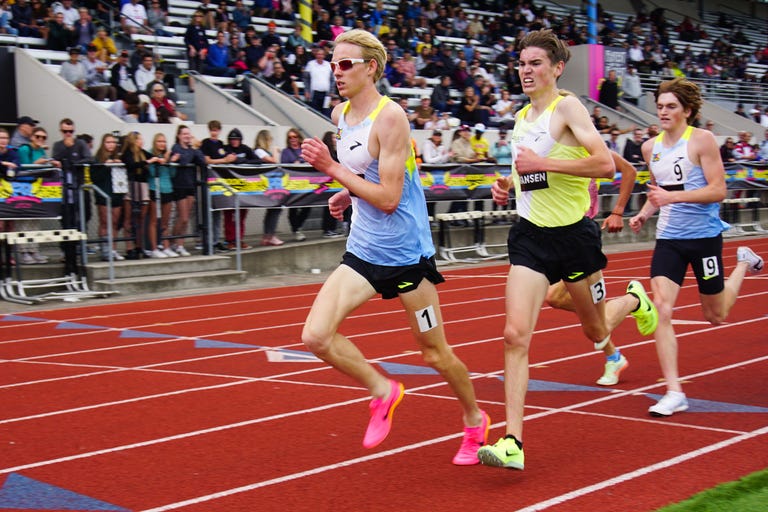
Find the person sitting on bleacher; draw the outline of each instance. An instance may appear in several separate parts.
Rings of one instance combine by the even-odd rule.
[[[174,36],[171,32],[166,31],[164,27],[169,24],[167,12],[163,10],[159,1],[160,0],[151,0],[150,7],[147,11],[148,26],[153,30],[155,35],[160,36]]]
[[[202,72],[205,63],[209,45],[203,24],[203,19],[205,15],[202,11],[196,11],[192,16],[192,20],[185,33],[184,40],[187,49],[188,65],[190,71]],[[190,77],[189,82],[190,90],[194,91],[193,79]]]
[[[151,90],[150,102],[147,114],[148,122],[180,124],[189,118],[183,113],[177,110],[175,103],[168,98],[165,86],[154,81]]]
[[[96,32],[96,26],[92,23],[90,14],[86,8],[82,7],[77,12],[79,13],[79,17],[74,26],[75,42],[80,48],[82,52],[85,52],[86,48],[95,36]]]
[[[245,6],[242,0],[236,0],[234,8],[231,14],[233,20],[238,28],[244,30],[248,27],[250,23],[251,13],[250,9]]]
[[[121,17],[121,25],[124,33],[130,35],[136,33],[148,33],[148,19],[146,10],[139,0],[132,0],[123,4],[120,11]]]
[[[72,43],[74,39],[74,31],[72,28],[68,28],[64,23],[64,14],[58,11],[48,23],[47,48],[52,50],[65,51]]]
[[[79,46],[74,46],[69,49],[69,61],[62,62],[59,73],[60,76],[69,83],[81,91],[85,91],[87,88],[87,68],[80,60],[81,51]]]
[[[74,27],[80,18],[80,15],[78,11],[73,5],[73,0],[61,0],[61,2],[56,2],[53,6],[54,14],[59,13],[63,13],[63,23],[70,29],[74,29]]]
[[[137,88],[133,74],[128,64],[129,60],[129,55],[127,50],[122,50],[118,58],[118,62],[112,66],[111,71],[110,84],[116,89],[118,99],[122,99],[130,92],[137,92]]]
[[[37,25],[36,21],[33,17],[32,7],[25,0],[17,0],[11,7],[11,26],[18,30],[18,35],[25,37],[43,37],[40,30],[41,27]]]
[[[91,43],[91,44],[96,47],[96,58],[101,61],[109,64],[116,60],[118,51],[114,41],[108,34],[107,29],[103,27],[97,28],[96,36]]]
[[[205,73],[209,75],[225,77],[234,77],[236,74],[235,70],[229,67],[229,50],[226,41],[226,37],[223,31],[217,31],[217,40],[215,44],[209,46],[206,61]]]
[[[261,35],[261,43],[264,48],[268,48],[272,46],[282,47],[283,43],[281,38],[276,32],[277,25],[274,21],[270,21],[267,26],[267,31]]]
[[[134,79],[138,91],[143,94],[145,93],[149,94],[147,87],[149,83],[155,81],[155,70],[154,59],[151,54],[146,54],[142,56],[141,63],[135,68],[134,75]]]

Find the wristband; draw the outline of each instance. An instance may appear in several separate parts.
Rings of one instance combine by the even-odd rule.
[[[623,214],[615,212],[611,212],[609,215],[609,216],[614,215],[622,217],[623,215]]]

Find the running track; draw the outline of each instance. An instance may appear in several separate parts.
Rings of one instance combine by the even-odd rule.
[[[714,327],[702,321],[693,279],[687,279],[676,310],[682,372],[691,410],[662,420],[649,417],[646,409],[664,392],[652,339],[640,337],[630,316],[612,335],[631,363],[613,390],[594,385],[604,362],[584,338],[573,314],[544,308],[533,341],[525,429],[526,469],[522,472],[477,466],[456,468],[450,462],[461,435],[460,409],[444,382],[422,363],[397,302],[375,299],[356,311],[341,327],[379,367],[405,383],[407,391],[389,438],[373,451],[361,448],[369,398],[358,385],[310,357],[299,341],[301,326],[319,284],[111,304],[90,301],[82,307],[0,315],[0,510],[261,511],[347,510],[364,511],[463,511],[502,506],[504,510],[596,511],[647,511],[768,466],[768,334],[768,277],[764,274],[746,278],[738,302],[725,325]],[[448,281],[439,287],[449,339],[472,373],[478,397],[493,420],[492,442],[503,434],[502,345],[504,265],[442,269]],[[610,297],[621,294],[629,279],[638,278],[648,287],[649,251],[612,254],[605,274]],[[728,241],[725,250],[726,273],[734,266],[736,242]],[[768,238],[747,240],[763,256],[768,255]]]

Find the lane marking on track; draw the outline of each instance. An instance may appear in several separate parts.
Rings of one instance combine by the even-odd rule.
[[[35,382],[49,382],[112,373],[132,371],[159,371],[168,373],[240,380],[225,385],[237,385],[263,381],[283,381],[295,384],[311,385],[304,382],[288,381],[284,378],[317,372],[330,371],[331,367],[324,365],[313,368],[261,377],[238,376],[195,372],[184,372],[177,370],[158,370],[157,367],[185,362],[196,362],[200,360],[226,356],[232,354],[219,354],[221,355],[170,362],[157,363],[140,367],[110,367],[106,370],[87,374],[50,379]],[[16,422],[77,412],[165,397],[217,388],[224,385],[218,384],[125,399],[121,400],[44,413],[28,416],[1,420],[0,424]],[[730,327],[735,327],[765,320],[764,317],[730,324],[724,324],[686,333],[681,333],[678,338],[685,337]],[[532,368],[594,356],[593,351],[579,354],[568,356],[532,364]],[[500,341],[502,338],[490,338],[453,345],[454,349],[463,347]],[[417,352],[395,354],[371,360],[371,362],[380,362],[412,355]],[[502,375],[503,369],[485,374],[473,374],[471,379]],[[625,349],[655,343],[652,339],[622,346]],[[569,326],[540,330],[535,333],[555,332]],[[0,389],[25,385],[25,383],[17,383],[0,387]],[[267,347],[251,351],[243,351],[251,354],[266,351]],[[650,388],[661,386],[664,382],[658,382]],[[446,384],[442,381],[434,386]],[[683,379],[690,378],[682,375]],[[58,364],[56,363],[41,363],[45,364]]]
[[[685,453],[662,462],[647,466],[638,469],[601,482],[572,491],[518,510],[517,512],[535,512],[547,509],[593,492],[637,478],[693,459],[744,441],[768,434],[768,426],[762,428]]]

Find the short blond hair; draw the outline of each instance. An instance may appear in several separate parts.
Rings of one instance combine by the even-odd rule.
[[[361,47],[362,51],[362,58],[367,61],[374,60],[377,64],[377,69],[373,79],[376,83],[383,75],[386,62],[386,50],[380,40],[367,31],[360,29],[352,29],[341,34],[334,40],[334,45],[341,43],[346,43],[355,45]]]

